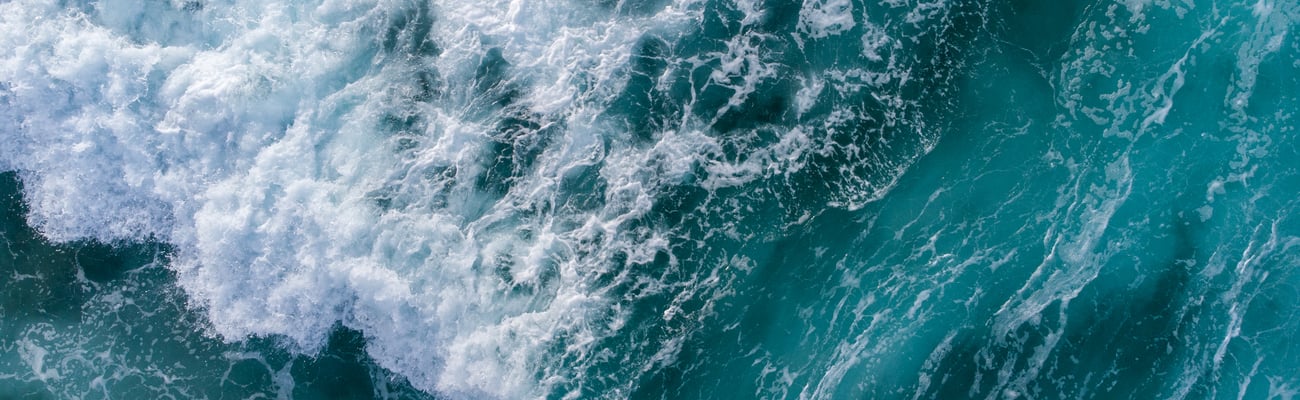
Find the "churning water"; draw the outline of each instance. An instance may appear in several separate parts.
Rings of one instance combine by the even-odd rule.
[[[0,252],[0,398],[1102,398],[1291,398],[1300,392],[1300,158],[1295,116],[1300,109],[1300,3],[1294,0],[879,0],[8,0],[0,5]]]

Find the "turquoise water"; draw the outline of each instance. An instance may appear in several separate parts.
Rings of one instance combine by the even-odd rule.
[[[169,250],[156,244],[106,246],[90,242],[52,244],[37,235],[22,219],[26,211],[19,195],[20,184],[13,173],[0,174],[0,201],[3,208],[3,242],[8,251],[0,253],[4,291],[0,311],[5,318],[0,330],[0,380],[0,398],[302,398],[430,398],[381,368],[364,354],[364,338],[357,332],[340,328],[332,333],[321,353],[308,357],[288,353],[273,340],[256,339],[227,344],[205,333],[203,317],[187,309],[184,294],[175,285],[175,277],[165,266]]]
[[[1294,140],[1300,92],[1300,3],[1293,1],[1059,1],[829,0],[491,1],[325,0],[291,2],[14,0],[0,5],[0,163],[3,206],[0,398],[1207,398],[1288,399],[1300,394],[1300,216],[1300,148]]]

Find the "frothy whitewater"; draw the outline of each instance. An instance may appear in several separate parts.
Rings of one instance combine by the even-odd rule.
[[[634,0],[476,1],[13,0],[0,4],[0,168],[11,201],[2,240],[9,247],[0,333],[0,397],[342,397],[325,383],[360,375],[359,397],[546,398],[1290,398],[1299,393],[1300,181],[1294,114],[1300,107],[1300,4],[1293,1],[1066,1]]]

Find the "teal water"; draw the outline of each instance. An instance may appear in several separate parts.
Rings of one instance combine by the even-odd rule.
[[[471,2],[390,0],[99,2],[16,0],[0,6],[0,171],[0,197],[4,200],[0,398],[1065,398],[1288,399],[1300,394],[1300,216],[1300,147],[1294,140],[1300,92],[1300,3],[1293,1],[1096,1],[754,0]]]
[[[0,399],[204,398],[310,398],[355,399],[382,398],[419,399],[431,397],[377,366],[363,353],[364,339],[359,333],[341,328],[332,333],[322,352],[311,357],[291,354],[272,340],[259,339],[230,344],[206,334],[203,318],[187,309],[185,296],[175,285],[175,276],[164,267],[169,250],[153,243],[110,246],[90,242],[51,244],[25,224],[19,181],[14,173],[0,174],[0,239],[7,251],[0,253],[4,292],[0,310],[5,322],[0,328]]]

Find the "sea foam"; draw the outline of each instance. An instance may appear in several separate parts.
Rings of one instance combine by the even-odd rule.
[[[52,240],[136,241],[152,237],[177,246],[172,266],[193,303],[206,312],[216,333],[232,341],[254,335],[278,335],[303,352],[314,352],[337,322],[366,332],[375,359],[428,390],[512,397],[537,390],[530,372],[548,338],[579,329],[589,314],[609,302],[584,287],[585,265],[564,243],[603,233],[594,257],[607,256],[624,239],[613,233],[621,221],[643,212],[658,180],[632,177],[643,164],[605,164],[601,159],[625,152],[594,136],[599,128],[580,122],[613,86],[633,44],[650,25],[669,30],[687,15],[677,10],[619,21],[594,21],[576,5],[567,5],[573,20],[552,20],[557,13],[521,9],[509,2],[437,5],[395,1],[329,1],[292,4],[236,1],[149,3],[106,1],[64,7],[54,2],[22,1],[3,4],[4,119],[16,128],[1,131],[4,168],[21,170],[34,226]],[[490,158],[494,132],[507,116],[546,123],[574,119],[532,170],[515,169],[517,185],[503,192],[476,184]],[[632,196],[601,207],[523,215],[530,208],[549,207],[564,174],[595,165],[611,176],[611,191]],[[493,54],[512,71],[498,77],[483,73],[483,54]],[[513,89],[525,97],[493,104],[485,99]],[[599,89],[579,94],[579,83]]]
[[[581,379],[550,359],[563,356],[583,365],[605,362],[595,348],[624,327],[632,312],[614,288],[636,285],[644,296],[674,290],[673,284],[619,270],[626,265],[656,265],[668,252],[672,226],[647,224],[644,218],[665,194],[687,183],[715,191],[791,174],[824,174],[829,204],[854,208],[881,195],[914,157],[932,147],[933,138],[900,138],[892,145],[904,154],[898,161],[871,154],[852,126],[866,118],[886,127],[906,123],[906,103],[882,116],[823,103],[842,97],[865,96],[864,87],[886,87],[900,93],[913,60],[894,57],[880,70],[817,68],[801,88],[782,84],[761,7],[747,2],[724,5],[738,14],[735,35],[701,54],[670,58],[717,6],[689,0],[593,8],[589,2],[425,2],[401,0],[327,0],[302,2],[206,1],[137,2],[124,0],[67,2],[19,0],[0,5],[0,168],[21,172],[32,225],[52,241],[165,241],[176,249],[169,264],[194,307],[206,313],[213,332],[230,341],[273,335],[303,354],[317,352],[336,323],[364,332],[371,357],[426,390],[467,396],[530,397],[557,390],[580,394]],[[610,107],[633,92],[639,75],[658,93],[690,90],[683,113],[644,140]],[[824,1],[805,4],[797,28],[809,41],[850,31],[856,26],[846,2]],[[798,96],[798,128],[740,126],[735,113],[763,104],[757,92],[775,89],[778,96]],[[645,366],[667,363],[681,348],[681,340],[651,343]],[[863,160],[846,170],[826,171],[816,161],[836,153]],[[668,43],[659,70],[643,69],[648,43]],[[869,94],[888,104],[890,90]],[[696,278],[716,286],[717,273]],[[694,98],[717,91],[722,101]],[[791,198],[795,187],[774,194]]]

